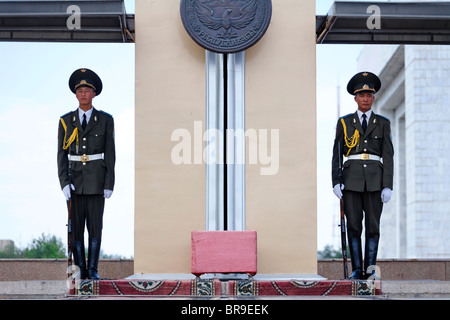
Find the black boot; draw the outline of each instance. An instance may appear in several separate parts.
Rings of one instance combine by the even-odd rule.
[[[375,268],[378,248],[379,240],[379,238],[368,238],[366,239],[365,248],[364,266],[365,274],[365,278],[367,279],[373,275],[375,274],[375,277],[377,277],[375,272]],[[369,270],[367,269],[372,266],[373,267]]]
[[[101,240],[100,238],[89,238],[88,259],[88,273],[89,279],[95,280],[99,280],[100,278],[98,274],[98,266],[100,250]]]
[[[361,239],[359,238],[350,238],[348,239],[349,243],[349,249],[351,257],[352,273],[350,277],[349,278],[354,280],[361,279],[363,278],[362,265],[362,254]]]
[[[87,277],[85,253],[84,241],[74,241],[73,244],[73,256],[75,265],[80,269],[80,279],[86,279]]]

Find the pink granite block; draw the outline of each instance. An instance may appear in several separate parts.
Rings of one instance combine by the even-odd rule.
[[[245,273],[253,275],[257,273],[257,236],[256,231],[194,231],[191,235],[191,271],[194,275],[199,276],[206,273]]]

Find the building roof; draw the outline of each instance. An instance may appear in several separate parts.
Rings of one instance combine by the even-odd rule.
[[[135,41],[135,14],[126,14],[124,0],[0,0],[0,41],[34,41],[57,42],[119,42],[126,43]],[[330,9],[327,15],[316,16],[316,40],[318,44],[450,44],[450,2],[362,2],[336,1]],[[68,23],[74,11],[69,10],[69,6],[77,6],[80,10],[79,20],[80,28],[69,28]]]
[[[326,16],[316,16],[316,35],[317,43],[330,44],[450,44],[450,2],[366,2],[335,1]]]
[[[0,0],[0,41],[12,41],[79,42],[134,42],[134,15],[126,14],[124,0],[61,0],[57,1],[49,0]]]

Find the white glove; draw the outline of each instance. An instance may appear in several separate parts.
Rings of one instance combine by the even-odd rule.
[[[112,190],[104,189],[104,198],[108,199],[109,198],[110,198],[113,192]]]
[[[343,193],[342,195],[342,190],[344,190],[344,185],[342,184],[336,184],[333,188],[333,190],[334,194],[339,198],[337,199],[342,199]]]
[[[64,195],[67,201],[68,200],[71,198],[71,194],[70,189],[75,190],[75,188],[73,184],[70,184],[70,187],[69,189],[69,185],[66,185],[63,189],[63,191],[62,189]]]
[[[381,193],[381,199],[383,203],[386,203],[390,201],[391,197],[391,189],[386,187],[384,188],[383,189]]]

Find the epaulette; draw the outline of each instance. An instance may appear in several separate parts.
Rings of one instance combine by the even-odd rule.
[[[100,110],[98,110],[99,112],[111,117],[114,117],[112,115],[104,111]]]
[[[391,120],[386,117],[379,114],[376,115],[388,121],[389,121]]]
[[[355,114],[354,113],[350,113],[348,114],[343,116],[338,119],[343,119],[351,116]]]
[[[67,116],[73,112],[74,111],[70,111],[65,114],[59,117],[62,118],[63,118]]]

